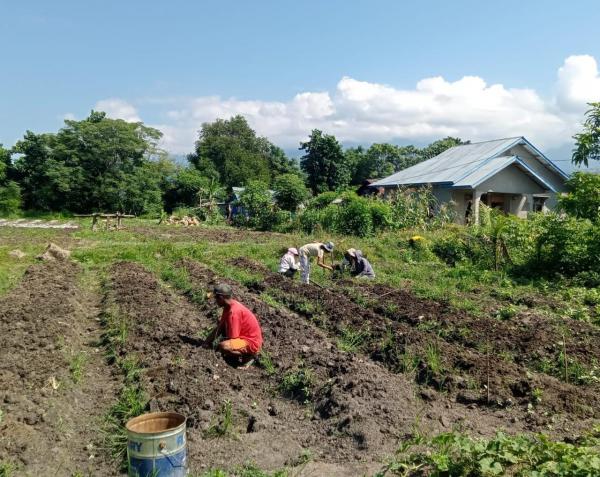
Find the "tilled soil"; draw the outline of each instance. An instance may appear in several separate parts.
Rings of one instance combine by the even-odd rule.
[[[303,452],[309,451],[313,460],[306,468],[297,470],[302,475],[356,475],[373,474],[384,458],[396,449],[399,438],[411,433],[417,425],[422,432],[448,430],[454,426],[489,435],[506,423],[504,414],[492,410],[466,409],[441,395],[432,397],[425,393],[427,402],[419,397],[420,389],[404,375],[393,373],[364,356],[341,352],[324,332],[294,313],[269,306],[243,287],[231,282],[237,297],[257,314],[264,332],[265,348],[275,366],[271,373],[257,365],[245,370],[231,368],[215,352],[198,347],[197,330],[215,323],[218,313],[213,303],[194,305],[162,286],[152,274],[136,264],[120,263],[112,269],[111,296],[131,322],[126,353],[136,353],[146,368],[143,383],[150,394],[152,409],[172,409],[188,415],[189,450],[192,468],[226,467],[251,461],[264,468],[272,469],[298,462]],[[283,396],[279,388],[283,375],[299,369],[307,370],[312,375],[311,398],[307,404]],[[226,399],[232,403],[235,427],[235,434],[218,438],[206,436],[207,430],[218,421],[222,404]],[[184,261],[197,296],[221,280],[209,270],[195,262]]]
[[[524,420],[530,430],[552,430],[558,434],[567,434],[580,427],[584,429],[591,425],[585,418],[600,418],[597,387],[567,384],[545,374],[533,373],[522,365],[499,359],[493,329],[479,341],[471,343],[461,341],[439,332],[439,327],[419,326],[425,321],[443,322],[447,328],[458,332],[475,328],[475,336],[483,327],[484,320],[469,317],[433,301],[420,299],[407,292],[400,292],[389,301],[397,307],[387,307],[385,312],[372,296],[375,292],[370,284],[370,293],[357,300],[356,290],[337,290],[303,285],[294,281],[284,279],[252,261],[242,258],[234,260],[235,265],[263,273],[264,280],[252,287],[258,294],[267,291],[294,309],[320,324],[325,329],[338,336],[348,329],[361,330],[366,334],[364,351],[374,359],[380,361],[390,369],[397,371],[402,369],[407,354],[419,356],[415,374],[417,381],[443,391],[457,401],[469,405],[502,408],[512,419]],[[426,355],[431,349],[436,350],[443,362],[442,372],[430,368]],[[527,343],[527,335],[521,338],[516,330],[513,336],[515,352],[519,352],[519,342]],[[542,395],[536,399],[534,393]],[[461,320],[464,316],[465,326]]]
[[[97,447],[101,417],[114,400],[116,385],[99,349],[94,346],[101,332],[98,320],[98,298],[78,287],[79,266],[69,262],[37,264],[29,268],[20,284],[9,293],[0,298],[0,336],[3,344],[0,350],[0,408],[2,412],[0,423],[0,460],[11,462],[19,468],[15,475],[71,475],[77,472],[93,475],[114,475],[115,467]],[[81,360],[81,380],[76,383],[69,369],[78,355]]]

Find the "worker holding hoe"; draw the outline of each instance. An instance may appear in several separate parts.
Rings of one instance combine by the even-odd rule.
[[[215,339],[221,335],[225,337],[218,345],[218,349],[226,359],[233,360],[235,364],[245,368],[249,367],[253,362],[255,357],[260,351],[263,341],[261,329],[256,316],[247,308],[232,297],[232,288],[225,283],[215,286],[213,292],[217,305],[223,309],[222,315],[216,328],[212,330],[204,342],[204,346],[208,348],[212,347]]]
[[[333,253],[334,243],[330,241],[326,243],[310,243],[301,247],[299,251],[300,261],[300,265],[302,269],[302,282],[309,285],[310,272],[311,266],[310,261],[311,257],[317,257],[317,265],[332,272],[333,268],[324,262],[324,252]]]

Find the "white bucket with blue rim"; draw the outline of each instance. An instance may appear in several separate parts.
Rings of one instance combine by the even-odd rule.
[[[174,412],[157,412],[142,415],[129,420],[126,425],[128,440],[128,451],[129,477],[183,477],[188,476],[186,426],[186,417]]]

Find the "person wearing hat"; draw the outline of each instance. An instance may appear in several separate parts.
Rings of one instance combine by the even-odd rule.
[[[222,315],[216,328],[209,334],[204,343],[204,347],[212,347],[215,340],[220,336],[225,337],[218,345],[218,350],[227,358],[236,358],[246,367],[251,365],[255,356],[259,353],[263,343],[262,332],[258,320],[252,312],[238,301],[232,298],[232,288],[227,284],[222,283],[214,287],[213,292],[217,305],[223,309]]]
[[[309,282],[311,265],[310,260],[311,257],[317,257],[317,265],[325,269],[333,271],[333,268],[324,262],[324,252],[333,253],[334,243],[330,241],[329,242],[323,243],[316,242],[307,244],[301,247],[299,251],[300,263],[302,270],[302,279],[303,283],[308,284]]]
[[[279,273],[289,278],[293,278],[299,269],[299,265],[297,261],[297,258],[299,254],[298,250],[294,247],[290,247],[280,260]]]
[[[352,248],[345,251],[345,259],[349,261],[350,265],[350,272],[353,277],[356,277],[370,279],[375,279],[375,274],[373,268],[369,261],[363,256],[362,251]]]

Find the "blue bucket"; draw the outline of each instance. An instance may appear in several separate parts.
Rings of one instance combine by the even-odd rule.
[[[186,419],[183,415],[172,412],[156,412],[142,415],[129,420],[126,425],[128,440],[128,453],[129,477],[184,477],[188,475],[186,433]]]

